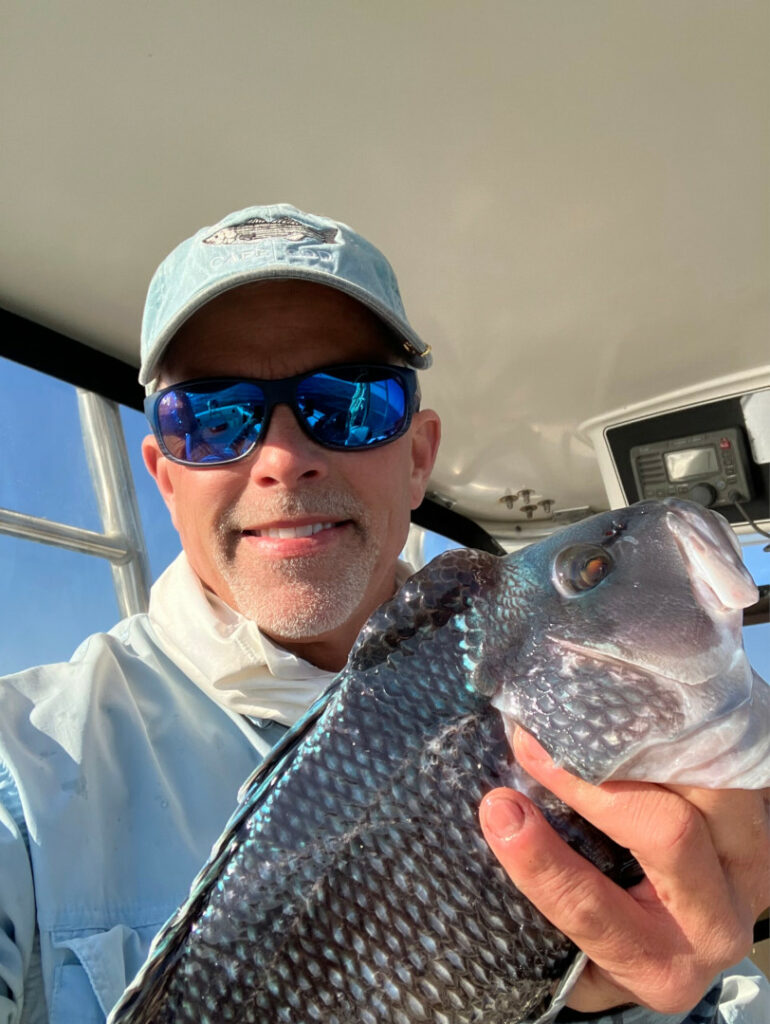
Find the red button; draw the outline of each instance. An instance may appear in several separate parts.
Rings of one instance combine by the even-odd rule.
[[[729,449],[732,447],[731,442],[728,438],[724,437],[720,439],[719,445],[721,449]]]

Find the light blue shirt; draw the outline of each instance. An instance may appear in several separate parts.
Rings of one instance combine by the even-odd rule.
[[[238,788],[285,728],[277,722],[254,725],[235,711],[225,709],[178,667],[160,644],[147,615],[139,615],[120,623],[112,632],[89,637],[68,663],[38,668],[0,680],[0,1024],[100,1024],[144,959],[153,935],[180,904],[234,808]],[[750,965],[732,977],[717,1008],[720,988],[709,999],[717,1017],[695,1014],[692,1023],[715,1019],[730,1024],[757,1024],[767,1020],[768,986]],[[628,1012],[623,1024],[674,1021],[636,1008]]]
[[[33,669],[0,681],[0,867],[0,1024],[49,1021],[53,1024],[100,1024],[144,959],[152,937],[181,902],[235,806],[238,788],[285,729],[276,722],[257,728],[242,716],[223,710],[183,674],[158,645],[146,615],[125,620],[110,633],[90,637],[69,663]]]

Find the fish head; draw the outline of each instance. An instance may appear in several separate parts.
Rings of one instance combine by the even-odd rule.
[[[508,603],[527,624],[517,643],[494,664],[503,681],[492,700],[511,726],[515,721],[533,732],[557,762],[592,782],[619,777],[716,785],[736,777],[733,769],[713,764],[737,740],[746,745],[746,709],[751,705],[756,683],[742,646],[742,609],[758,600],[756,586],[741,562],[739,545],[723,516],[688,501],[647,502],[590,517],[504,559],[508,580],[498,599],[503,607]],[[770,710],[764,722],[770,734]]]

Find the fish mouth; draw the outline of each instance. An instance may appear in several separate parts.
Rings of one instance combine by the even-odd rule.
[[[753,604],[758,600],[758,590],[752,578],[742,563],[739,543],[725,520],[715,513],[676,499],[667,499],[665,503],[669,511],[667,525],[678,547],[697,598],[708,611],[722,613],[740,610]]]

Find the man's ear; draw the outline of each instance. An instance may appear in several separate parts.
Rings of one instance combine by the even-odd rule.
[[[173,483],[169,469],[169,463],[161,451],[154,436],[149,434],[142,440],[142,456],[148,471],[155,481],[159,491],[169,511],[173,524],[177,528],[175,513],[175,497]]]
[[[428,482],[438,451],[441,434],[441,423],[438,415],[434,410],[426,409],[414,413],[410,431],[412,447],[412,466],[410,482],[411,509],[417,508],[423,499]]]

